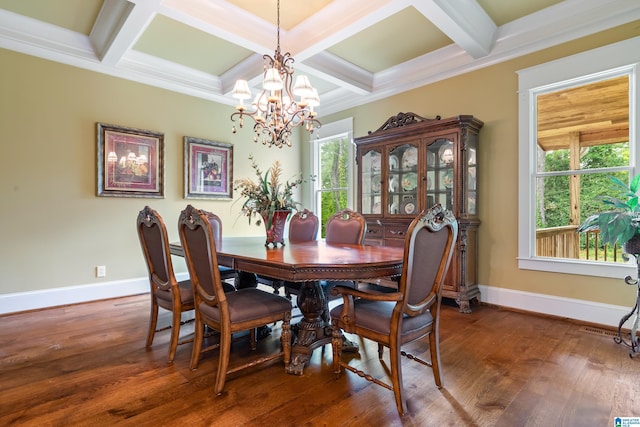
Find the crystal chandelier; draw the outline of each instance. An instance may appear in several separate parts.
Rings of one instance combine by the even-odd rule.
[[[313,133],[315,127],[319,127],[320,123],[316,118],[314,107],[319,105],[319,98],[317,90],[311,86],[308,77],[299,74],[292,88],[294,70],[293,66],[294,60],[288,52],[281,55],[280,46],[280,0],[277,4],[277,47],[273,57],[267,54],[263,56],[264,64],[263,90],[255,98],[250,107],[244,105],[244,100],[252,97],[251,91],[246,80],[236,80],[232,96],[240,101],[231,117],[233,124],[232,132],[236,133],[236,119],[241,129],[246,115],[254,120],[254,142],[261,141],[263,145],[274,146],[280,148],[292,145],[290,139],[294,127],[303,126],[308,132]]]

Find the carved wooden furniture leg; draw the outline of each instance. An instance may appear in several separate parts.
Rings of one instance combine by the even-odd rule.
[[[292,353],[291,362],[286,370],[288,374],[302,375],[304,367],[308,362],[314,349],[323,345],[330,343],[332,338],[332,329],[330,324],[326,319],[326,312],[328,309],[328,304],[320,283],[316,281],[310,281],[302,284],[298,298],[298,306],[303,314],[303,318],[297,325],[298,332],[296,341],[292,349]]]

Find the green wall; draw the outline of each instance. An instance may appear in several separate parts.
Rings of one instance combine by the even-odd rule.
[[[171,240],[178,240],[177,221],[179,213],[188,203],[217,213],[223,221],[225,235],[258,235],[264,231],[254,225],[249,227],[244,219],[237,220],[241,202],[183,199],[183,139],[185,135],[231,143],[234,147],[234,177],[254,176],[247,156],[254,152],[265,170],[277,157],[283,161],[286,177],[295,174],[300,168],[300,150],[268,149],[253,142],[251,128],[246,127],[232,135],[230,117],[232,107],[0,49],[0,134],[2,151],[0,157],[0,294],[81,285],[143,277],[147,274],[135,229],[136,213],[147,204],[157,210],[165,219]],[[165,136],[165,199],[96,197],[96,122],[100,122],[163,132]],[[107,266],[107,277],[95,279],[96,265]],[[176,260],[176,271],[186,271],[184,263]]]
[[[301,149],[267,149],[252,142],[250,128],[233,135],[229,118],[231,107],[0,49],[0,130],[2,151],[0,157],[0,294],[82,285],[144,277],[146,272],[134,227],[137,212],[147,203],[164,215],[172,239],[177,240],[176,222],[179,212],[188,203],[219,213],[224,223],[224,235],[260,235],[262,230],[237,219],[240,204],[229,201],[183,200],[183,135],[234,143],[234,176],[238,178],[252,174],[247,156],[254,152],[265,169],[277,157],[285,163],[285,176],[292,175],[308,162],[309,146],[304,142]],[[389,116],[408,111],[427,117],[472,114],[485,122],[481,137],[479,190],[482,194],[478,204],[482,224],[479,230],[479,284],[489,286],[625,306],[633,299],[634,290],[619,280],[519,270],[517,266],[517,175],[518,139],[517,70],[590,49],[640,35],[640,22],[635,22],[612,30],[420,88],[330,116],[320,117],[324,123],[353,116],[355,137],[377,129]],[[165,199],[153,199],[96,197],[96,121],[165,132]],[[107,265],[107,278],[96,280],[93,268],[98,265]],[[177,271],[185,271],[183,265],[177,264]]]

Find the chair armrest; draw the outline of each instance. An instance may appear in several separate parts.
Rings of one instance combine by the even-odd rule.
[[[342,295],[346,298],[348,296],[356,297],[369,300],[378,301],[388,301],[395,302],[403,300],[403,294],[396,292],[392,293],[388,293],[367,291],[363,291],[356,289],[340,285],[337,285],[331,289],[331,294],[335,296]]]

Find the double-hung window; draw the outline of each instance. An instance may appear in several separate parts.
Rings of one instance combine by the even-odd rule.
[[[633,267],[620,256],[620,248],[610,248],[599,243],[597,233],[590,235],[578,234],[576,230],[586,217],[605,208],[598,196],[611,193],[611,176],[626,182],[638,171],[638,130],[637,126],[638,68],[640,61],[640,36],[611,45],[519,71],[519,231],[518,258],[519,268],[609,277],[622,277]]]

